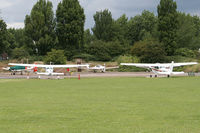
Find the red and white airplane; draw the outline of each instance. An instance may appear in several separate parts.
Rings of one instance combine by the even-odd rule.
[[[184,66],[189,65],[194,65],[198,64],[197,62],[193,62],[179,63],[174,63],[174,61],[171,62],[173,63],[157,63],[153,64],[141,63],[121,63],[120,65],[130,66],[134,66],[148,69],[152,71],[155,75],[156,78],[158,74],[163,75],[167,75],[169,78],[171,75],[175,75],[184,74],[184,72],[173,72],[173,68],[176,67]],[[151,74],[150,76],[152,76]]]
[[[34,64],[20,64],[14,63],[10,63],[7,65],[16,66],[22,66],[26,67],[41,68],[45,68],[46,72],[43,73],[37,72],[37,74],[42,75],[64,75],[64,73],[56,73],[54,72],[54,68],[76,68],[85,67],[89,68],[89,65],[88,64],[80,65],[77,64],[76,66],[76,64],[72,65],[48,65]]]

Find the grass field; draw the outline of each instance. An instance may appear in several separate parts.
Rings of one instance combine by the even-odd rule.
[[[189,78],[183,77],[181,78],[156,78],[152,79],[148,78],[87,78],[79,80],[75,79],[53,80],[0,80],[0,133],[200,133],[200,78]]]

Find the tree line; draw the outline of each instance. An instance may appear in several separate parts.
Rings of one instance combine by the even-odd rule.
[[[126,56],[134,59],[133,62],[165,62],[182,58],[192,58],[199,59],[200,37],[200,19],[199,17],[177,11],[177,5],[175,1],[171,0],[161,0],[157,8],[157,16],[152,12],[145,10],[140,14],[129,18],[124,14],[117,19],[113,19],[112,14],[108,9],[96,12],[93,17],[95,24],[91,29],[84,30],[85,18],[84,10],[80,5],[79,0],[62,0],[58,5],[55,14],[53,11],[53,6],[51,1],[39,0],[33,7],[30,14],[26,16],[24,21],[25,27],[21,29],[12,29],[14,28],[7,29],[6,23],[1,18],[0,23],[0,54],[4,53],[8,53],[10,57],[15,59],[26,58],[33,58],[33,60],[41,60],[51,52],[58,53],[56,54],[64,55],[63,58],[67,57],[68,60],[72,60],[75,58],[82,58],[86,60],[105,61],[115,61],[123,56]]]

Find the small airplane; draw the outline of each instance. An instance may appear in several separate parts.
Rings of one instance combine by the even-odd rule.
[[[15,75],[17,72],[21,72],[21,75],[23,75],[24,70],[26,72],[30,72],[31,71],[36,72],[37,70],[37,68],[36,67],[32,67],[20,66],[14,66],[12,67],[4,67],[3,70],[10,71],[11,71],[11,75]]]
[[[167,75],[167,77],[170,77],[172,75],[177,75],[184,74],[184,72],[173,72],[173,68],[176,67],[184,66],[189,65],[194,65],[198,64],[197,62],[193,62],[179,63],[174,63],[174,61],[170,62],[172,63],[157,63],[153,64],[139,63],[121,63],[120,65],[130,66],[134,66],[138,67],[145,68],[151,71],[155,74],[155,77],[160,74],[161,75]],[[149,76],[152,77],[152,75]]]
[[[39,68],[45,68],[46,71],[43,73],[37,72],[37,74],[42,75],[50,75],[48,76],[53,75],[51,76],[56,75],[64,75],[64,73],[56,73],[54,72],[54,68],[74,68],[87,67],[88,69],[89,65],[88,64],[82,65],[48,65],[34,64],[20,64],[14,63],[10,63],[7,65],[18,66],[28,67]]]
[[[97,73],[95,72],[99,71],[103,73],[105,73],[107,69],[111,69],[120,68],[118,67],[106,67],[104,63],[103,67],[102,65],[97,65],[93,67],[89,67],[89,70],[93,70],[93,72]]]

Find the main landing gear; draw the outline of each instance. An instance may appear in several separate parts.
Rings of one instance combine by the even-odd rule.
[[[159,75],[154,75],[155,78],[159,77],[157,76]],[[150,75],[150,78],[153,78],[153,75]]]

